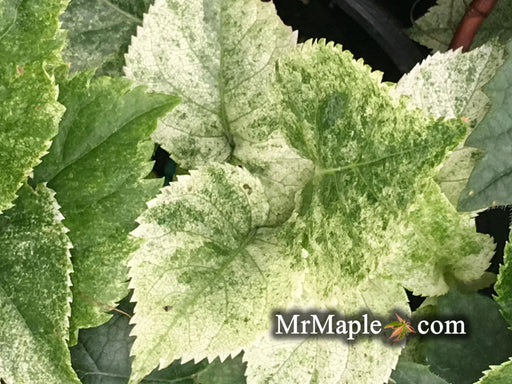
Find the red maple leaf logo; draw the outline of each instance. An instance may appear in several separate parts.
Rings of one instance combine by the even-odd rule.
[[[385,326],[384,328],[391,328],[394,330],[391,335],[388,339],[394,338],[393,341],[398,341],[404,339],[407,334],[411,332],[416,333],[414,329],[411,324],[403,319],[397,314],[395,314],[398,320],[399,321],[394,321]]]

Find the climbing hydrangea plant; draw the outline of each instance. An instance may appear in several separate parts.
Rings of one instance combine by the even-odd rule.
[[[410,281],[421,281],[410,266],[429,258],[409,247],[400,247],[396,230],[411,234],[407,242],[424,244],[425,239],[415,233],[421,225],[406,209],[414,202],[424,206],[423,216],[458,217],[447,201],[431,207],[429,198],[442,199],[439,189],[430,185],[435,168],[466,133],[462,121],[428,118],[423,112],[408,110],[403,101],[392,98],[393,89],[380,82],[380,76],[340,48],[322,41],[310,42],[282,54],[278,61],[250,37],[265,16],[272,27],[281,22],[268,11],[271,5],[256,2],[237,11],[242,2],[217,1],[204,6],[198,2],[156,1],[127,56],[126,74],[137,83],[150,85],[150,89],[178,94],[185,99],[183,108],[201,109],[200,113],[169,114],[154,137],[186,166],[197,168],[200,153],[199,170],[164,190],[139,220],[140,226],[133,234],[146,240],[145,244],[134,256],[130,264],[131,287],[135,293],[133,382],[138,382],[158,364],[163,367],[180,357],[185,360],[228,356],[246,350],[248,382],[340,382],[356,376],[363,382],[385,381],[400,351],[364,342],[355,346],[310,340],[322,350],[322,359],[312,359],[310,344],[283,343],[264,336],[269,330],[269,311],[294,305],[325,307],[336,301],[350,314],[371,306],[376,314],[387,315],[391,307],[407,308],[400,282],[406,273]],[[456,276],[463,264],[474,270],[460,280],[477,279],[486,268],[494,246],[482,236],[458,223],[448,229],[449,235],[474,237],[474,251],[446,243],[446,248],[462,257],[457,268],[446,259],[443,268],[433,269],[420,294],[442,294],[448,290],[447,284],[437,289],[431,288],[449,268]],[[221,65],[239,59],[241,54],[269,58],[259,69],[243,65],[248,81],[267,71],[266,80],[257,90],[267,88],[264,107],[249,113],[240,112],[239,98],[232,100],[224,91],[233,90],[239,69]],[[275,185],[264,181],[270,176],[293,172],[303,182],[295,187],[296,206],[283,225],[265,220],[274,207],[286,204],[287,195],[270,191]],[[273,159],[285,149],[304,163],[302,169],[282,162],[279,172],[270,173],[263,160],[259,168],[256,154],[244,143],[250,138]],[[386,356],[363,368],[348,355],[373,354]],[[432,225],[425,228],[431,241],[440,243],[446,230]],[[246,167],[258,181],[256,185],[235,166],[218,164],[219,160]],[[190,71],[175,72],[173,61],[190,62]],[[250,98],[253,84],[241,82],[239,92]],[[430,251],[432,265],[442,265],[442,254]],[[221,32],[202,36],[201,32],[220,27]],[[286,147],[272,144],[282,134]],[[365,301],[341,299],[364,294]],[[239,124],[239,115],[252,117],[244,124]],[[382,283],[381,278],[395,278],[395,283]],[[266,194],[276,200],[264,204]],[[182,87],[197,82],[201,87]],[[156,249],[166,250],[154,258]],[[303,364],[305,372],[296,371]],[[244,51],[248,43],[253,50]]]
[[[67,10],[65,1],[6,0],[0,15],[0,110],[0,163],[4,177],[0,181],[0,324],[0,380],[8,384],[28,383],[167,382],[190,379],[208,383],[377,383],[412,375],[435,378],[443,366],[422,366],[435,343],[406,353],[398,365],[404,345],[368,338],[354,343],[308,336],[301,339],[274,339],[270,333],[273,310],[301,309],[336,310],[346,316],[367,312],[388,319],[397,311],[411,317],[405,288],[418,295],[438,297],[453,289],[481,285],[495,247],[489,237],[476,233],[470,215],[456,212],[454,201],[464,208],[465,194],[490,159],[486,156],[464,186],[481,150],[461,150],[463,138],[474,128],[468,142],[486,151],[496,138],[474,144],[479,137],[494,135],[493,123],[503,118],[495,106],[502,96],[496,84],[506,80],[510,60],[499,42],[487,43],[471,53],[438,53],[416,67],[396,85],[382,82],[381,76],[343,48],[323,40],[296,44],[296,34],[277,17],[273,4],[252,0],[157,0],[148,9],[149,1],[72,1]],[[162,188],[162,180],[150,177],[154,143],[166,149],[183,170],[174,183]],[[510,321],[509,254],[497,284],[499,306]],[[483,384],[509,374],[509,362],[488,372]],[[126,301],[114,316],[109,312],[130,292],[133,306]],[[453,295],[429,303],[440,312]],[[67,45],[58,21],[58,16],[69,31]],[[495,309],[484,312],[499,316],[496,302],[482,303]],[[494,191],[487,188],[485,192],[487,204]],[[98,30],[111,38],[98,39]],[[490,80],[486,95],[480,90]],[[110,354],[119,353],[119,365]],[[490,121],[489,131],[480,127]],[[447,185],[457,178],[457,187]]]

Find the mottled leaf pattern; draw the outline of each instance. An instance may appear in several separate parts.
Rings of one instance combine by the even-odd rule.
[[[227,165],[214,165],[191,172],[191,176],[180,176],[178,181],[163,189],[160,195],[149,203],[149,210],[139,218],[140,225],[132,234],[146,240],[130,261],[130,287],[134,289],[133,300],[137,302],[133,319],[135,326],[133,333],[136,338],[132,351],[135,356],[131,383],[137,383],[159,364],[162,369],[179,357],[185,362],[193,358],[198,361],[206,357],[211,360],[219,355],[223,359],[231,354],[238,354],[244,345],[250,343],[263,331],[269,328],[269,314],[274,307],[284,307],[300,280],[291,269],[296,262],[284,252],[285,243],[275,230],[260,228],[266,222],[269,206],[260,181],[241,168]]]
[[[266,383],[271,384],[285,383],[289,384],[318,383],[327,384],[378,383],[385,382],[389,377],[391,369],[395,366],[404,343],[389,344],[378,338],[361,338],[353,342],[343,341],[337,338],[318,338],[314,337],[278,339],[268,334],[246,349],[244,358],[248,363],[247,370],[248,384]],[[395,283],[378,279],[367,281],[360,285],[340,293],[331,298],[336,305],[336,309],[348,315],[354,315],[362,310],[374,316],[390,317],[392,309],[408,312],[407,298],[403,289]],[[309,307],[305,302],[298,306],[304,311]]]
[[[417,65],[407,74],[402,77],[397,85],[397,90],[400,95],[405,95],[410,97],[408,105],[413,108],[419,108],[436,117],[457,118],[465,117],[468,123],[472,126],[481,121],[489,106],[489,99],[482,91],[483,86],[495,75],[497,69],[503,64],[504,58],[503,46],[496,43],[488,43],[469,52],[463,53],[459,50],[433,54]]]
[[[107,323],[95,328],[80,330],[78,344],[71,349],[73,366],[83,384],[124,384],[128,382],[131,371],[130,349],[135,338],[130,337],[130,332],[133,327],[129,323],[129,316],[133,314],[133,306],[127,298],[122,301],[118,307],[118,311],[113,313],[113,317]],[[163,370],[155,370],[141,382],[145,384],[190,384],[194,382],[199,382],[203,384],[245,384],[245,365],[242,361],[242,354],[234,358],[228,358],[221,363],[218,358],[209,364],[205,359],[195,365],[192,361],[181,365],[179,361],[174,361],[170,366]]]
[[[178,95],[183,99],[175,111],[162,120],[153,137],[155,141],[163,146],[182,167],[193,168],[214,161],[223,162],[231,157],[236,140],[252,138],[271,128],[261,125],[260,118],[266,114],[265,108],[276,59],[295,45],[295,35],[279,19],[272,4],[251,0],[214,0],[206,2],[198,0],[157,0],[144,18],[143,28],[140,28],[130,47],[127,57],[126,75],[138,83],[149,85],[149,90]]]
[[[401,79],[397,86],[398,94],[410,96],[408,106],[415,108],[419,108],[437,117],[460,118],[468,123],[468,133],[481,121],[489,107],[489,100],[482,90],[483,86],[495,75],[496,71],[503,62],[503,47],[495,43],[489,43],[467,53],[461,53],[460,50],[434,54],[418,65]],[[475,148],[463,147],[462,143],[445,162],[437,178],[442,190],[456,207],[460,195],[476,163],[481,157],[480,151]]]
[[[455,146],[465,130],[461,122],[429,119],[421,111],[408,111],[401,102],[392,100],[387,84],[380,83],[380,75],[361,63],[353,61],[351,54],[337,46],[320,41],[317,45],[309,42],[280,61],[277,76],[281,88],[282,106],[282,125],[291,147],[315,164],[315,176],[303,190],[295,224],[296,246],[304,249],[308,256],[306,260],[312,271],[310,277],[321,298],[335,285],[342,284],[348,287],[363,280],[376,271],[380,261],[375,255],[392,255],[395,236],[391,221],[401,215],[419,194],[418,180],[428,180],[436,166],[443,160],[448,146]]]
[[[36,168],[34,177],[36,182],[47,182],[56,192],[74,246],[72,251],[74,270],[72,277],[74,298],[72,306],[71,331],[71,344],[76,343],[76,333],[79,328],[95,326],[107,321],[111,317],[106,312],[128,293],[127,280],[127,258],[138,246],[138,242],[128,237],[129,232],[136,227],[135,220],[145,208],[145,202],[154,197],[163,183],[159,180],[142,180],[151,172],[152,164],[149,160],[153,151],[153,143],[148,138],[156,126],[156,119],[166,114],[177,102],[177,98],[159,94],[146,94],[142,87],[130,90],[131,82],[126,79],[100,78],[90,83],[93,72],[83,72],[70,79],[61,76],[59,100],[67,109],[60,126],[60,130],[42,164]]]
[[[269,335],[273,309],[332,309],[351,316],[364,311],[388,320],[395,313],[410,315],[403,286],[420,295],[441,295],[453,287],[480,284],[494,246],[486,236],[477,234],[468,215],[458,215],[433,182],[440,165],[473,125],[479,124],[466,143],[474,149],[457,150],[437,179],[455,202],[476,159],[486,151],[462,194],[458,208],[471,210],[509,202],[508,93],[510,62],[497,42],[481,46],[486,38],[511,38],[510,1],[501,1],[478,35],[474,52],[436,54],[417,67],[395,87],[381,82],[381,76],[340,48],[322,41],[295,46],[296,35],[280,21],[272,4],[255,0],[159,0],[147,11],[151,0],[74,0],[61,18],[70,38],[65,54],[73,72],[97,65],[99,74],[120,75],[129,39],[138,30],[126,59],[126,78],[106,78],[89,69],[70,77],[59,55],[64,39],[57,20],[67,1],[4,0],[0,10],[0,188],[0,375],[1,383],[80,383],[70,364],[68,345],[76,343],[78,329],[105,323],[113,314],[106,313],[127,293],[129,276],[136,308],[131,323],[120,313],[101,327],[84,331],[73,353],[75,368],[84,383],[245,383],[280,383],[375,383],[387,381],[405,343],[382,340],[363,338],[356,343],[312,338],[277,340]],[[494,301],[452,292],[433,301],[432,314],[452,317],[466,312],[472,335],[447,344],[443,339],[417,339],[416,361],[454,383],[467,376],[476,381],[483,369],[512,355],[510,336]],[[467,0],[442,0],[412,30],[422,42],[442,50],[447,32],[457,24]],[[152,135],[184,169],[197,168],[157,194],[162,181],[148,179],[154,145],[148,138]],[[510,322],[509,246],[496,288],[503,316]],[[405,361],[392,379],[440,382],[426,367]],[[505,382],[510,373],[509,362],[486,373],[481,383]],[[401,316],[391,337],[401,340]],[[489,334],[496,334],[503,343],[496,347]],[[479,90],[496,74],[484,92]]]
[[[58,16],[68,2],[64,0],[50,0],[43,2],[36,0],[25,1],[17,0],[6,0],[1,2],[0,21],[0,168],[0,213],[11,206],[16,192],[22,185],[33,167],[39,163],[40,159],[49,147],[51,138],[57,134],[59,120],[64,110],[57,100],[57,89],[51,77],[51,64],[59,62],[58,53],[63,44],[63,37],[58,24]]]
[[[264,186],[271,208],[266,225],[277,225],[287,220],[295,206],[295,195],[312,175],[312,164],[292,151],[278,131],[280,111],[278,104],[273,102],[276,95],[271,86],[277,59],[295,46],[295,37],[276,15],[273,5],[254,0],[218,0],[207,2],[185,0],[161,1],[156,2],[145,19],[143,28],[139,29],[128,54],[126,72],[128,77],[139,83],[148,84],[151,90],[178,95],[183,99],[175,111],[162,120],[153,138],[183,167],[192,168],[217,161],[227,161],[237,165],[241,164],[259,177]]]
[[[489,266],[494,253],[495,246],[491,237],[485,234],[477,233],[474,221],[469,215],[459,214],[442,193],[437,185],[432,181],[424,190],[422,194],[408,209],[407,220],[400,220],[396,225],[396,240],[401,245],[394,250],[399,254],[389,262],[385,261],[386,267],[395,278],[416,295],[427,296],[438,296],[447,293],[450,288],[473,281],[481,277],[484,272]]]
[[[462,192],[459,200],[458,209],[462,211],[474,211],[497,205],[506,205],[512,202],[512,171],[512,159],[511,155],[512,141],[512,98],[508,89],[512,83],[512,41],[506,45],[507,57],[504,64],[499,68],[494,77],[484,88],[484,92],[491,101],[491,105],[487,114],[470,135],[466,141],[465,146],[478,148],[484,151],[485,155],[476,165],[465,188]]]
[[[70,63],[72,71],[82,71],[93,67],[98,68],[96,75],[122,76],[124,63],[124,55],[128,50],[132,35],[135,35],[137,26],[142,25],[142,16],[148,9],[153,0],[72,0],[65,12],[61,15],[62,27],[68,31],[68,41],[63,52],[64,60]]]
[[[455,146],[466,129],[460,121],[449,122],[426,117],[422,112],[409,111],[402,102],[391,98],[389,86],[380,83],[380,77],[340,48],[321,42],[317,44],[308,43],[279,61],[274,107],[282,115],[276,121],[284,130],[286,138],[298,155],[314,164],[315,170],[299,197],[299,208],[287,223],[276,229],[262,229],[272,209],[263,185],[246,171],[229,165],[213,165],[196,171],[167,188],[150,205],[134,235],[147,240],[131,261],[131,285],[137,303],[133,320],[135,324],[134,367],[131,382],[137,383],[159,363],[162,368],[181,356],[183,360],[223,357],[255,342],[257,336],[269,328],[269,310],[301,302],[321,307],[336,299],[341,305],[337,309],[355,313],[364,309],[370,299],[360,300],[359,290],[368,290],[369,278],[383,272],[380,264],[396,247],[394,219],[406,219],[406,207],[419,197],[419,181],[429,177],[444,157],[447,146]],[[392,354],[384,346],[367,341],[351,352],[356,358],[349,361],[339,353],[345,346],[334,343],[318,348],[324,362],[317,370],[308,368],[295,380],[316,380],[334,382],[342,377],[348,382],[356,377],[361,383],[376,377],[382,380],[388,376],[398,357],[399,349]],[[254,343],[246,356],[249,382],[262,382],[295,347],[287,344],[288,352],[279,352],[281,344],[268,340]],[[407,303],[402,289],[395,280],[388,289],[372,290],[380,305],[401,306]],[[374,348],[382,348],[389,356],[375,360],[369,370],[355,363],[374,353]],[[301,358],[305,361],[316,352],[315,342],[308,343]],[[284,377],[291,378],[298,364],[285,364]],[[348,364],[341,377],[334,368],[340,361]],[[254,362],[256,356],[264,356],[277,365]]]
[[[20,191],[15,206],[0,216],[0,247],[2,251],[0,259],[0,376],[7,384],[29,383],[38,384],[59,383],[80,384],[72,368],[67,343],[71,296],[69,275],[72,270],[69,251],[71,244],[66,234],[67,230],[61,223],[62,219],[53,191],[42,185],[38,186],[36,192],[26,185]]]
[[[245,167],[254,175],[259,177],[265,189],[265,193],[270,206],[269,213],[265,225],[272,226],[283,223],[289,218],[296,205],[295,199],[297,192],[301,190],[313,176],[314,166],[311,161],[300,156],[287,145],[286,141],[280,132],[273,132],[267,140],[256,142],[241,141],[236,145],[233,155],[234,164],[241,164]],[[278,114],[269,112],[272,117],[269,121],[269,126],[275,127],[280,123],[276,115],[280,115],[280,105],[278,105]]]

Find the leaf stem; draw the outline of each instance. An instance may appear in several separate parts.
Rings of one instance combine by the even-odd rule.
[[[80,292],[76,292],[75,295],[79,296],[95,305],[105,308],[111,311],[114,311],[123,315],[131,319],[132,317],[131,315],[126,312],[122,310],[102,302],[96,300]]]
[[[491,12],[498,0],[474,0],[467,9],[465,14],[458,27],[450,44],[450,48],[454,50],[461,47],[463,52],[467,52],[473,41],[479,28],[486,18]]]

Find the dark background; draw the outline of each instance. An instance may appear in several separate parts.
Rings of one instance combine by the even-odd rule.
[[[363,58],[371,67],[384,72],[384,80],[396,82],[402,74],[411,70],[415,63],[421,60],[430,53],[428,49],[410,40],[406,34],[406,29],[412,26],[412,20],[422,16],[436,1],[434,0],[302,0],[273,0],[279,15],[285,24],[289,25],[299,32],[299,42],[312,38],[325,38],[329,41],[333,41],[342,45],[353,53],[356,58]]]

